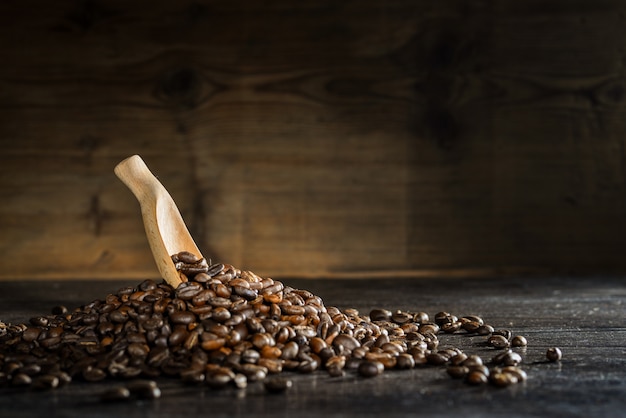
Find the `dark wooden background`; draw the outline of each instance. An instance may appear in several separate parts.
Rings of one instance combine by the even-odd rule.
[[[129,155],[140,154],[176,200],[201,249],[209,257],[274,277],[567,274],[626,273],[626,77],[626,2],[616,0],[440,1],[421,0],[209,1],[4,0],[0,2],[0,278],[130,278],[156,275],[136,200],[112,172],[115,165]]]

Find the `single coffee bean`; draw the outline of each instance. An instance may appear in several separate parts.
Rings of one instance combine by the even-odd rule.
[[[367,377],[372,377],[376,376],[380,374],[384,371],[384,366],[382,363],[375,361],[362,361],[358,367],[358,372],[360,376]]]
[[[527,340],[524,336],[518,335],[516,336],[514,336],[511,341],[511,346],[514,347],[523,347],[527,346]]]
[[[492,334],[492,335],[488,340],[488,344],[493,347],[497,349],[503,349],[509,347],[509,341],[503,335],[497,334]]]
[[[292,387],[293,383],[290,379],[282,378],[273,378],[265,380],[264,385],[265,389],[270,393],[280,393],[284,392]]]
[[[349,335],[345,334],[341,334],[334,338],[332,343],[334,347],[341,346],[346,350],[350,352],[351,351],[360,346],[360,343],[353,337]]]
[[[522,362],[522,358],[518,353],[514,352],[507,352],[502,361],[503,366],[516,366]]]
[[[88,367],[82,372],[82,376],[86,381],[91,382],[95,382],[100,381],[105,379],[107,375],[105,371],[99,368],[95,367]]]
[[[19,369],[19,372],[25,374],[29,376],[34,376],[40,373],[41,371],[41,367],[39,364],[35,363],[32,363],[25,365]]]
[[[497,354],[491,359],[491,363],[495,365],[501,365],[504,361],[505,357],[511,353],[512,353],[512,350],[508,349],[508,350],[501,352]]]
[[[454,355],[449,359],[450,364],[454,366],[459,366],[463,364],[468,358],[466,354],[461,352]]]
[[[199,257],[192,253],[188,251],[183,251],[181,252],[180,252],[174,256],[177,260],[178,261],[189,264],[193,264],[197,263],[201,260],[200,257]]]
[[[425,312],[418,312],[414,314],[414,319],[413,317],[414,322],[418,323],[419,324],[423,324],[429,322],[429,315]]]
[[[62,305],[59,305],[52,308],[51,313],[54,315],[63,315],[67,313],[68,311],[67,307],[66,307]]]
[[[441,326],[446,323],[457,322],[458,318],[448,312],[443,311],[438,313],[437,313],[434,318],[436,324],[440,326]]]
[[[487,324],[479,326],[476,330],[476,333],[479,335],[484,336],[492,334],[494,331],[494,330],[493,326]]]
[[[496,386],[500,387],[504,387],[509,386],[518,382],[517,377],[513,374],[508,373],[504,373],[500,371],[492,373],[489,378],[489,382]]]
[[[428,363],[434,365],[441,365],[445,364],[449,360],[449,356],[443,353],[437,352],[432,352],[434,353],[427,354],[426,357]]]
[[[557,347],[552,347],[548,349],[546,353],[546,357],[549,361],[554,362],[560,361],[562,357],[562,353],[560,349]]]
[[[235,374],[231,370],[224,368],[220,368],[210,373],[207,373],[206,378],[206,383],[211,387],[215,389],[226,387],[235,378]]]
[[[129,399],[131,394],[128,388],[121,386],[109,389],[103,392],[100,397],[101,401],[110,402],[125,401]]]
[[[396,368],[401,369],[411,369],[415,367],[415,361],[412,355],[406,353],[402,353],[397,356],[396,364]]]
[[[467,374],[466,378],[466,382],[471,385],[479,385],[484,384],[488,382],[488,378],[486,375],[479,371],[471,371]]]
[[[387,321],[391,320],[392,312],[388,310],[384,309],[374,309],[370,312],[369,316],[372,321]]]
[[[454,378],[464,378],[469,372],[469,368],[465,366],[461,366],[457,365],[458,366],[447,366],[446,370],[448,374],[449,375]]]
[[[31,325],[42,327],[46,327],[48,324],[48,318],[47,318],[44,316],[37,316],[29,319],[29,321]]]
[[[449,334],[455,333],[461,329],[461,323],[457,321],[458,322],[448,322],[441,325],[441,330],[446,333]]]
[[[54,389],[59,386],[59,380],[56,376],[48,374],[40,376],[32,381],[31,388],[38,390],[43,390]]]
[[[463,329],[469,333],[477,333],[478,331],[482,326],[480,322],[474,321],[468,321],[466,322],[462,322],[461,325],[462,329]]]
[[[488,377],[489,377],[490,373],[491,373],[489,368],[485,365],[476,365],[472,366],[464,366],[469,368],[469,372],[475,372],[473,371],[479,372]]]
[[[14,386],[30,386],[32,382],[32,380],[31,376],[25,373],[18,373],[13,376],[13,377],[11,381],[11,385]]]
[[[502,367],[501,372],[504,373],[512,374],[517,378],[518,382],[522,382],[527,380],[527,373],[522,369],[518,367],[512,366]]]
[[[196,315],[189,311],[178,311],[169,315],[169,320],[170,318],[171,323],[176,324],[188,325],[196,320]]]
[[[156,382],[152,380],[147,380],[140,379],[131,381],[126,384],[126,388],[130,391],[131,394],[143,399],[155,399],[161,397],[161,392]]]
[[[247,378],[244,374],[240,373],[237,373],[234,378],[233,381],[235,386],[239,389],[243,389],[247,387]]]
[[[413,315],[407,312],[399,311],[397,311],[392,314],[391,319],[394,323],[399,324],[403,324],[407,323],[413,319]]]

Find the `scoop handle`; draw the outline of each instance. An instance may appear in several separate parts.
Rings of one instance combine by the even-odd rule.
[[[144,225],[149,244],[158,269],[161,275],[172,287],[176,288],[182,281],[172,261],[170,252],[167,247],[165,240],[172,241],[176,232],[169,222],[184,223],[172,200],[169,205],[158,202],[163,199],[171,200],[169,193],[150,171],[139,155],[133,155],[120,162],[114,169],[115,174],[131,191],[139,201]],[[163,211],[158,205],[168,207],[174,205],[174,210]],[[168,216],[173,212],[173,219],[160,219]]]

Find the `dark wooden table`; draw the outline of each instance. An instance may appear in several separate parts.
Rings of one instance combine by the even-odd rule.
[[[426,311],[432,316],[443,309],[457,315],[478,314],[497,328],[507,328],[528,338],[529,344],[523,353],[525,369],[530,377],[525,383],[503,388],[488,386],[473,387],[448,377],[442,367],[427,366],[407,371],[390,371],[371,379],[360,378],[351,372],[342,378],[332,378],[322,371],[310,375],[292,374],[293,388],[282,394],[267,394],[260,383],[251,384],[244,390],[184,386],[173,380],[158,380],[164,396],[154,401],[139,400],[122,403],[103,403],[98,399],[102,391],[118,382],[86,384],[74,382],[63,388],[47,392],[7,389],[0,390],[0,417],[58,416],[69,417],[102,417],[119,416],[140,417],[313,416],[337,417],[386,416],[516,417],[526,416],[624,417],[626,412],[626,281],[622,278],[590,278],[477,279],[413,280],[284,280],[288,285],[309,290],[321,296],[327,304],[342,308],[354,307],[364,313],[375,307]],[[32,316],[48,312],[57,304],[75,307],[99,298],[135,281],[74,281],[70,282],[0,282],[0,320],[14,323],[23,322]],[[441,345],[456,346],[489,359],[497,352],[484,345],[485,337],[455,334],[441,336]],[[559,346],[563,352],[563,359],[557,363],[545,362],[545,352],[549,346]]]

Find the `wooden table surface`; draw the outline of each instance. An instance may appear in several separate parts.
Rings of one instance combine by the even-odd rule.
[[[504,388],[487,386],[473,387],[448,377],[443,368],[435,366],[420,367],[407,371],[388,371],[374,378],[360,378],[350,371],[344,378],[332,378],[323,371],[308,375],[292,373],[293,387],[283,394],[267,394],[260,383],[252,383],[244,390],[184,386],[170,379],[158,380],[163,396],[155,401],[138,400],[120,403],[104,403],[99,400],[100,393],[119,382],[74,383],[54,391],[42,392],[8,389],[0,389],[0,417],[56,416],[71,417],[136,417],[251,416],[360,416],[464,416],[548,416],[617,417],[626,415],[626,281],[621,278],[563,278],[549,277],[531,279],[347,280],[283,280],[286,284],[311,291],[322,297],[327,306],[359,309],[363,314],[375,307],[429,312],[431,316],[442,310],[458,315],[477,314],[497,328],[507,328],[527,338],[530,344],[523,352],[524,367],[529,376],[527,382]],[[54,305],[63,304],[72,308],[103,297],[134,281],[102,281],[20,282],[0,282],[0,321],[15,323],[27,321],[31,316],[49,312]],[[484,345],[485,337],[457,334],[440,336],[441,346],[456,346],[489,360],[497,351]],[[556,364],[545,361],[546,348],[556,345],[562,349],[563,359]]]

